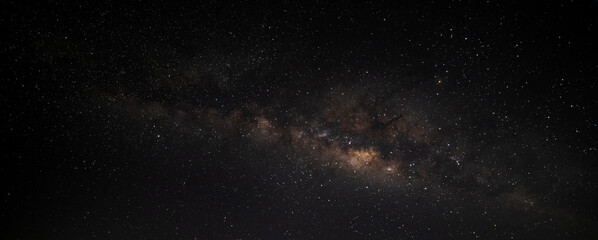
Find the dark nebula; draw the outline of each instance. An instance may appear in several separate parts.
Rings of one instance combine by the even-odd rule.
[[[263,3],[207,1],[183,5],[166,2],[80,4],[52,1],[37,5],[9,1],[2,4],[2,87],[4,164],[0,169],[4,181],[2,212],[6,239],[598,239],[597,171],[598,123],[596,24],[598,9],[597,1],[564,1],[525,3],[518,1],[363,2],[345,1]]]

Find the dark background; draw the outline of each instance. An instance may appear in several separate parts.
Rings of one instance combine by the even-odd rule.
[[[39,5],[7,1],[2,4],[1,84],[3,162],[0,173],[3,178],[1,216],[7,222],[3,233],[7,239],[503,239],[593,239],[598,238],[596,196],[598,100],[595,96],[598,70],[596,29],[597,1],[559,1],[537,2],[505,1],[367,2],[339,1],[254,3],[214,1],[180,5],[157,0],[132,4],[76,4],[53,0]],[[271,143],[247,139],[248,127],[241,123],[222,128],[201,118],[211,112],[225,116],[240,108],[246,121],[264,115],[278,126],[303,127],[309,122],[322,122],[322,109],[331,104],[327,97],[341,92],[352,99],[339,98],[340,106],[354,99],[367,110],[381,106],[393,110],[398,100],[407,116],[419,116],[439,131],[429,143],[404,143],[416,149],[397,147],[414,164],[412,181],[391,178],[377,182],[375,172],[353,175],[322,165],[318,152],[304,150],[284,141]],[[379,146],[376,135],[361,135],[328,122],[321,127],[338,136],[355,136],[356,146]],[[463,166],[451,163],[447,142],[464,149]]]

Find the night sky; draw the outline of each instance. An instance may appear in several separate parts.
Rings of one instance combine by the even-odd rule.
[[[72,4],[54,0],[37,5],[3,0],[1,11],[2,38],[1,42],[2,165],[1,216],[5,223],[1,234],[7,239],[598,239],[598,70],[598,1],[490,1],[381,2],[335,1],[299,2],[277,1],[271,3],[206,1],[181,5],[158,0],[135,3]]]

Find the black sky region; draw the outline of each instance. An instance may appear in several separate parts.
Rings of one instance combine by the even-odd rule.
[[[489,1],[315,1],[230,2],[205,1],[183,4],[166,1],[83,3],[49,1],[35,5],[18,1],[3,1],[1,11],[2,38],[1,45],[2,160],[2,200],[3,238],[10,239],[598,239],[597,171],[598,125],[596,23],[598,11],[597,1]]]

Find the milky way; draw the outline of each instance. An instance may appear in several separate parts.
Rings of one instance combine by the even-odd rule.
[[[0,169],[5,183],[1,216],[8,221],[6,237],[15,239],[597,239],[596,174],[598,123],[596,91],[596,1],[571,1],[536,4],[517,1],[377,3],[345,1],[283,2],[278,3],[201,1],[196,4],[177,5],[160,0],[149,3],[82,5],[51,1],[41,6],[3,2],[2,25],[8,28],[0,50],[6,63],[2,65],[3,140],[5,163]]]

